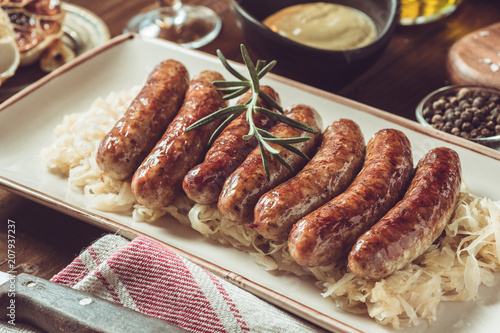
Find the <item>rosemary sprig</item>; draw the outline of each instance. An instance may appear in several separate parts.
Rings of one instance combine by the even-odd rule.
[[[212,83],[224,94],[224,100],[229,100],[240,96],[250,89],[252,90],[252,95],[244,104],[240,105],[229,106],[218,111],[194,123],[185,130],[189,131],[198,128],[216,120],[226,118],[211,136],[209,144],[211,144],[215,139],[230,122],[244,112],[246,112],[246,118],[250,128],[248,133],[242,137],[246,140],[255,137],[259,146],[266,175],[268,179],[270,175],[269,162],[266,152],[270,154],[271,159],[276,158],[289,169],[293,171],[293,168],[279,155],[280,151],[269,144],[274,143],[304,158],[309,159],[303,152],[291,144],[304,142],[310,139],[309,137],[279,138],[272,134],[264,130],[257,127],[254,122],[253,115],[259,112],[269,117],[293,127],[312,133],[317,134],[318,131],[302,123],[292,119],[282,114],[283,110],[281,106],[264,91],[260,89],[260,79],[266,75],[276,65],[276,61],[272,61],[267,64],[266,61],[260,60],[254,65],[243,43],[240,48],[242,56],[250,77],[249,79],[234,69],[228,62],[220,50],[217,50],[217,54],[223,66],[238,80],[234,81],[216,81]],[[280,112],[278,112],[262,107],[259,102],[259,97],[272,107]]]

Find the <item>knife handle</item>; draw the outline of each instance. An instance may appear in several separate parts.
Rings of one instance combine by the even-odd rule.
[[[16,321],[28,323],[50,333],[71,332],[129,333],[146,332],[186,332],[186,330],[162,320],[144,314],[86,293],[27,274],[23,273],[16,276],[16,288],[14,297],[8,297],[9,287],[8,283],[0,286],[0,303],[3,309],[10,304],[11,299],[15,299],[15,315]]]

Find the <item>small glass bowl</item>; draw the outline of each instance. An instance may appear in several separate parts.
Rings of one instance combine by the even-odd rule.
[[[418,105],[416,109],[416,120],[423,125],[429,127],[433,127],[424,117],[423,113],[426,108],[439,99],[444,96],[456,96],[459,91],[463,88],[469,89],[472,93],[483,92],[493,94],[500,96],[500,90],[493,88],[481,86],[465,85],[457,85],[453,86],[448,86],[435,90],[424,98],[422,100]],[[495,135],[493,136],[478,138],[466,138],[469,140],[500,151],[500,135]],[[500,110],[500,100],[497,104]]]

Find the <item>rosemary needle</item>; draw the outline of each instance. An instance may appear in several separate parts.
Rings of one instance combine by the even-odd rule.
[[[246,112],[246,119],[249,124],[249,132],[242,137],[246,140],[255,137],[259,146],[266,175],[269,180],[270,176],[269,161],[266,152],[269,153],[271,159],[275,157],[288,168],[293,171],[292,167],[279,155],[280,151],[269,144],[274,143],[303,157],[309,159],[302,151],[292,144],[297,143],[304,142],[310,139],[309,137],[279,138],[268,132],[257,127],[253,120],[253,115],[259,112],[269,117],[293,127],[312,133],[317,134],[316,130],[302,123],[292,119],[282,114],[283,109],[279,104],[260,88],[260,79],[266,75],[276,65],[276,61],[267,62],[259,59],[255,65],[251,60],[245,46],[242,44],[240,48],[242,56],[250,77],[249,79],[234,69],[229,63],[220,50],[217,50],[217,54],[222,64],[237,80],[231,81],[214,81],[213,83],[224,95],[224,100],[229,100],[240,96],[250,89],[252,90],[252,95],[244,104],[231,106],[222,109],[194,123],[185,130],[188,131],[198,128],[216,120],[226,118],[212,135],[209,144],[211,144],[215,139],[230,122],[244,112]],[[258,101],[259,97],[273,108],[279,111],[278,112],[262,107]]]

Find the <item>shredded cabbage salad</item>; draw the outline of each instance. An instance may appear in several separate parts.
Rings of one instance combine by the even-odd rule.
[[[131,212],[134,221],[153,222],[167,213],[184,225],[189,225],[208,239],[246,251],[264,270],[290,272],[300,276],[305,275],[315,276],[323,297],[332,299],[339,308],[355,313],[365,313],[382,325],[388,325],[397,329],[414,326],[436,320],[437,305],[443,301],[474,301],[478,295],[480,285],[491,287],[498,282],[493,273],[500,270],[500,202],[473,195],[464,186],[454,214],[443,234],[422,256],[396,273],[378,282],[368,281],[357,278],[344,267],[329,266],[310,268],[302,267],[295,263],[288,252],[286,242],[278,243],[265,240],[256,231],[244,225],[237,225],[223,219],[215,205],[194,204],[185,196],[179,196],[173,204],[156,210],[149,209],[136,203],[129,182],[116,181],[101,175],[95,160],[96,149],[102,139],[126,110],[131,101],[139,93],[139,87],[118,93],[112,93],[105,99],[97,99],[86,112],[66,116],[56,130],[56,141],[42,151],[42,163],[50,170],[67,178],[71,187],[82,190],[90,208],[109,212]]]

